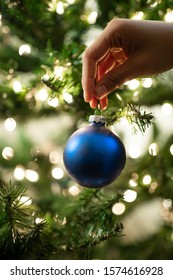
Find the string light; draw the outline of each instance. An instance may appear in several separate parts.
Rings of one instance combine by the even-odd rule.
[[[64,7],[62,2],[60,0],[57,4],[56,9],[56,13],[60,15],[64,14]]]
[[[31,47],[29,45],[25,44],[24,44],[20,46],[19,49],[19,55],[23,56],[21,55],[27,55],[31,53]]]
[[[77,196],[80,192],[80,190],[78,186],[74,185],[69,188],[69,193],[73,196]]]
[[[94,24],[96,21],[98,14],[96,11],[93,11],[88,15],[87,20],[89,24]]]
[[[133,190],[128,189],[128,190],[125,191],[124,196],[124,200],[127,202],[134,202],[132,201],[136,200],[137,196],[137,192]]]
[[[120,215],[124,213],[125,209],[126,208],[124,203],[120,202],[119,203],[115,203],[112,208],[112,210],[113,214],[118,215]]]
[[[23,166],[19,165],[17,165],[14,170],[14,176],[16,180],[21,181],[24,179],[25,175],[25,170]]]
[[[136,187],[137,186],[137,182],[135,180],[131,179],[129,181],[129,185],[132,187]]]
[[[167,9],[167,13],[165,14],[164,19],[166,22],[173,22],[173,11],[171,9]]]
[[[4,126],[6,130],[11,131],[15,130],[16,126],[16,121],[12,118],[7,118],[4,123]]]
[[[142,80],[142,84],[144,88],[150,88],[151,87],[153,82],[151,78],[143,78]]]
[[[149,185],[150,184],[152,179],[150,175],[148,175],[148,174],[144,176],[142,181],[143,181],[144,186],[145,185]]]
[[[139,87],[140,83],[137,79],[133,79],[133,80],[127,82],[124,84],[128,86],[127,87],[131,90],[135,90]]]
[[[138,158],[139,156],[140,158],[141,152],[140,147],[136,145],[135,146],[131,146],[128,151],[129,156],[134,159]]]
[[[32,182],[37,182],[39,178],[39,176],[37,172],[33,170],[28,169],[26,170],[25,171],[25,178]]]
[[[164,103],[161,108],[163,113],[167,116],[170,116],[172,113],[173,109],[171,104],[169,103]]]
[[[152,143],[151,145],[150,143],[149,150],[149,154],[153,156],[154,156],[158,155],[159,149],[159,147],[157,143]]]
[[[54,167],[52,170],[52,174],[53,178],[58,179],[62,179],[64,175],[64,171],[59,167]]]
[[[4,159],[9,160],[11,160],[13,158],[14,154],[14,150],[10,147],[5,147],[2,151],[2,155]]]
[[[173,154],[173,143],[170,147],[170,152],[172,156]]]
[[[57,97],[55,97],[53,98],[48,100],[48,102],[47,102],[49,106],[54,107],[54,108],[58,107],[59,103],[59,101]]]
[[[57,164],[59,160],[59,152],[57,151],[51,151],[49,154],[49,159],[50,163],[55,164]]]
[[[65,101],[69,104],[73,103],[73,96],[67,92],[63,92],[63,97]]]
[[[64,71],[66,70],[66,67],[56,65],[54,68],[54,74],[56,78],[57,79],[62,80],[63,78]]]
[[[144,17],[144,13],[141,11],[137,12],[132,16],[132,19],[137,20],[142,20]]]
[[[35,98],[38,100],[43,101],[43,102],[47,100],[48,96],[48,93],[46,89],[44,88],[41,89],[36,93]]]
[[[19,201],[22,205],[26,206],[30,206],[32,203],[32,199],[31,198],[26,196],[21,196],[23,197],[19,197]]]
[[[164,199],[162,203],[164,208],[167,208],[168,209],[172,207],[172,200],[170,199]]]
[[[22,89],[22,84],[17,80],[13,80],[12,83],[12,85],[14,92],[19,93]]]
[[[35,220],[36,225],[37,224],[41,224],[44,220],[45,219],[37,217]]]

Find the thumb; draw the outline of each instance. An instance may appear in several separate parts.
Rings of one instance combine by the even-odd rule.
[[[124,63],[119,66],[114,68],[110,71],[108,72],[97,82],[96,87],[95,94],[96,98],[101,99],[107,95],[114,90],[114,89],[119,87],[124,83],[130,80],[138,77],[146,73],[142,73],[144,72],[139,58],[132,57],[127,59]]]

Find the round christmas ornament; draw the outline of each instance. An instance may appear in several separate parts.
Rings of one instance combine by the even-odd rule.
[[[88,126],[79,129],[71,135],[65,146],[63,156],[64,164],[68,174],[75,181],[81,185],[90,188],[99,188],[107,185],[114,181],[121,173],[125,165],[126,159],[126,155],[124,146],[122,142],[118,136],[114,134],[111,130],[105,127],[105,118],[102,116],[92,115],[89,119],[90,124]]]

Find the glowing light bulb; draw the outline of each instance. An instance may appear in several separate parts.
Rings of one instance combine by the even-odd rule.
[[[46,101],[48,97],[48,93],[46,89],[43,88],[41,89],[37,92],[35,96],[37,100],[44,101]]]
[[[10,147],[5,147],[2,151],[2,155],[4,159],[9,160],[11,160],[13,158],[14,154],[14,150]]]
[[[149,154],[153,156],[154,156],[158,155],[159,149],[159,147],[157,143],[152,143],[149,147]]]
[[[87,18],[88,23],[90,24],[94,24],[96,21],[98,14],[96,11],[92,11]]]
[[[64,173],[62,169],[58,167],[56,167],[52,169],[52,174],[53,178],[58,179],[62,179],[64,175]]]
[[[136,145],[135,146],[131,146],[128,151],[130,157],[134,159],[140,157],[141,153],[140,147]]]
[[[59,103],[59,101],[57,97],[55,97],[53,98],[48,100],[48,105],[55,108],[58,107]]]
[[[115,203],[112,208],[112,212],[116,215],[120,215],[124,213],[126,207],[125,207],[124,203],[120,202],[119,203]]]
[[[73,101],[73,96],[70,94],[66,92],[63,92],[63,97],[65,101],[69,104],[71,104]]]
[[[132,16],[132,19],[138,20],[142,20],[144,16],[144,13],[141,11],[137,12]]]
[[[32,199],[31,198],[26,196],[21,196],[23,197],[19,197],[19,201],[22,205],[26,206],[30,206],[32,203]]]
[[[170,152],[172,156],[173,154],[173,143],[170,147]]]
[[[25,44],[24,44],[20,46],[19,49],[19,55],[23,56],[21,55],[27,55],[31,53],[31,47],[29,45]]]
[[[151,78],[143,78],[142,80],[142,84],[144,88],[150,88],[151,87],[153,82]]]
[[[80,192],[80,190],[78,186],[74,185],[69,188],[69,193],[74,196],[77,196]]]
[[[26,170],[25,171],[25,178],[32,182],[37,182],[39,178],[39,176],[37,172],[33,170],[28,169]]]
[[[150,184],[152,179],[150,175],[149,176],[148,174],[144,176],[143,179],[143,184],[145,185],[149,185]]]
[[[4,128],[5,126],[6,130],[11,131],[15,130],[16,126],[16,121],[12,118],[7,118],[4,123]]]
[[[131,179],[129,181],[129,185],[132,187],[136,187],[137,186],[137,182],[135,180]]]
[[[161,108],[163,113],[168,116],[170,116],[172,113],[173,109],[171,104],[169,103],[164,103]]]
[[[166,15],[165,13],[164,20],[167,22],[173,22],[173,11],[170,9],[168,9]]]
[[[60,15],[64,14],[64,9],[63,4],[60,0],[57,4],[56,9],[56,13]]]
[[[25,175],[25,170],[23,166],[19,165],[18,164],[14,170],[14,176],[16,180],[21,181],[24,179]]]
[[[126,82],[125,85],[127,85],[130,90],[134,90],[138,88],[140,84],[140,83],[137,79],[133,79],[133,80]]]
[[[137,196],[137,192],[133,190],[129,190],[131,189],[127,190],[126,190],[124,194],[124,200],[127,202],[134,202],[132,201],[136,200]]]
[[[168,209],[172,207],[172,200],[170,199],[164,199],[162,203],[164,208],[167,208]]]
[[[22,85],[19,81],[15,80],[14,79],[12,85],[14,92],[19,93],[22,89]]]

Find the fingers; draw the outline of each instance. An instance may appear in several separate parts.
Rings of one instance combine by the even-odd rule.
[[[104,29],[102,33],[98,38],[91,46],[86,49],[82,56],[82,84],[84,92],[84,98],[86,102],[90,102],[94,96],[95,94],[95,82],[96,78],[98,80],[102,74],[106,72],[111,67],[113,62],[108,54],[112,46],[112,35],[110,35],[114,32],[116,34],[115,28],[118,27],[120,20],[115,20],[111,22],[110,22],[106,28]],[[117,38],[114,35],[114,43],[113,45],[118,48],[120,47],[121,40],[118,39],[118,31],[117,33]],[[102,62],[105,58],[105,64],[102,63],[101,69],[99,71],[99,64],[101,60]],[[104,68],[104,65],[106,65],[106,68]]]
[[[95,109],[96,108],[100,108],[98,109],[105,110],[107,108],[108,104],[108,99],[106,95],[104,98],[103,96],[103,98],[99,100],[95,97],[94,96],[90,102],[90,104],[91,108]]]

